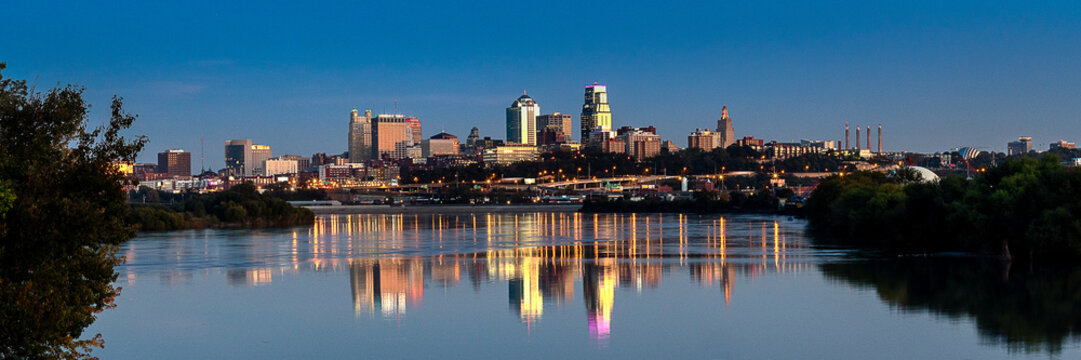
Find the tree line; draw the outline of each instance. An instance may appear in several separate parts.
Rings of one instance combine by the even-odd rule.
[[[970,179],[959,176],[949,176],[934,182],[915,181],[911,175],[891,176],[879,173],[859,172],[828,177],[820,183],[807,202],[806,211],[811,227],[834,241],[853,245],[883,248],[906,252],[967,251],[1030,261],[1042,259],[1075,260],[1081,257],[1081,169],[1061,165],[1056,155],[1050,154],[1041,157],[1011,157]]]

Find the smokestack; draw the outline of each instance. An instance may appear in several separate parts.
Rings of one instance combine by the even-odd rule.
[[[872,149],[871,144],[871,126],[867,126],[866,129],[866,147],[869,151]]]
[[[846,150],[850,149],[849,138],[850,140],[849,125],[849,124],[846,120],[845,127],[844,150],[845,149]]]
[[[878,142],[877,147],[878,153],[882,153],[882,127],[880,123],[878,126]]]
[[[859,151],[860,149],[860,126],[856,126],[855,129],[856,130],[855,137],[856,150]]]

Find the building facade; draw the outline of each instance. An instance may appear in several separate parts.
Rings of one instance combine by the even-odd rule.
[[[595,131],[611,131],[612,127],[612,118],[605,85],[595,84],[585,86],[584,103],[582,109],[580,125],[581,127],[581,142],[585,143],[587,139],[592,139],[590,134]]]
[[[717,132],[719,139],[717,146],[724,148],[734,144],[736,140],[732,122],[728,114],[726,106],[722,106],[721,117],[717,122]]]
[[[191,177],[191,153],[180,149],[169,149],[164,152],[158,153],[158,157],[157,172],[173,178],[178,177]]]
[[[422,156],[426,158],[429,157],[445,155],[455,155],[459,154],[459,144],[458,139],[456,136],[443,132],[424,140],[421,146],[422,152]]]
[[[400,114],[378,114],[372,121],[372,135],[373,141],[372,156],[379,159],[385,156],[389,156],[393,157],[398,143],[405,143],[407,147],[413,145],[413,129],[409,123],[409,119],[405,116]]]
[[[251,173],[245,176],[256,176],[265,174],[265,162],[273,157],[271,149],[269,145],[251,145],[251,152],[252,168]]]
[[[512,143],[533,145],[537,144],[536,138],[537,128],[536,118],[540,114],[539,105],[532,98],[524,94],[510,104],[512,105],[506,109],[507,142]]]
[[[573,133],[572,118],[571,114],[564,114],[557,112],[550,114],[541,115],[537,117],[537,127],[538,133],[547,129],[557,130],[567,137],[565,141],[571,141],[571,137]]]
[[[227,140],[224,148],[225,154],[226,171],[227,175],[240,177],[251,175],[251,152],[252,140],[248,139],[242,140]]]
[[[1075,149],[1075,143],[1071,142],[1068,142],[1064,140],[1060,140],[1060,141],[1053,143],[1050,144],[1049,148],[1050,150],[1063,149]]]
[[[1017,141],[1013,142],[1009,142],[1007,145],[1008,155],[1017,155],[1026,154],[1034,149],[1032,147],[1031,137],[1019,137]]]
[[[705,129],[695,129],[697,130],[688,136],[688,142],[687,149],[700,149],[704,151],[710,151],[719,146],[720,142],[720,137],[718,133]]]
[[[537,156],[537,147],[523,144],[508,144],[484,149],[482,159],[485,164],[508,164],[521,161],[535,160]]]
[[[290,159],[285,159],[282,157],[265,160],[263,176],[272,176],[284,174],[294,174],[298,173],[298,161]]]
[[[348,155],[351,162],[362,162],[372,159],[372,113],[370,109],[366,109],[363,115],[359,114],[357,109],[351,111],[348,136]]]

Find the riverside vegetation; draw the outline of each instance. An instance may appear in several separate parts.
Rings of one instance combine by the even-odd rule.
[[[921,182],[915,172],[902,170],[893,177],[878,173],[858,172],[824,179],[809,198],[805,208],[810,225],[825,238],[847,245],[881,248],[899,252],[916,253],[955,251],[973,252],[1026,261],[1047,260],[1075,261],[1081,257],[1081,169],[1061,165],[1056,155],[1046,155],[1040,158],[1014,157],[969,179],[958,176],[945,177],[936,182]]]
[[[154,204],[150,205],[134,204],[127,218],[128,222],[135,225],[142,231],[161,231],[194,228],[223,227],[249,227],[305,225],[314,223],[314,214],[306,208],[295,207],[283,200],[267,194],[260,194],[250,182],[232,186],[231,190],[200,196],[194,196],[183,202],[171,204]]]

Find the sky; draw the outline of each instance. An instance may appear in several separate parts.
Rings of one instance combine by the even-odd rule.
[[[615,126],[656,126],[661,137],[685,147],[688,134],[698,128],[715,128],[722,106],[727,105],[737,135],[782,141],[843,139],[843,124],[883,126],[885,151],[936,152],[965,145],[999,151],[1019,136],[1031,136],[1038,150],[1059,139],[1081,142],[1081,4],[1070,1],[686,1],[458,2],[397,1],[393,2],[69,1],[5,1],[0,12],[0,62],[7,62],[4,77],[28,80],[42,90],[68,83],[84,86],[92,125],[106,121],[112,95],[123,96],[125,109],[139,117],[129,134],[144,134],[151,140],[138,161],[155,162],[157,152],[180,147],[193,153],[193,169],[200,166],[200,138],[207,168],[222,169],[225,140],[246,139],[271,146],[275,155],[346,152],[349,111],[368,108],[377,113],[398,111],[421,118],[426,137],[444,130],[463,139],[475,125],[484,137],[505,138],[505,108],[525,90],[539,103],[542,113],[571,113],[578,129],[585,84],[606,83]]]

